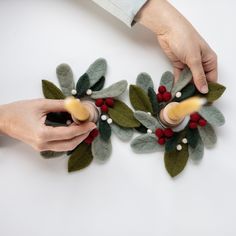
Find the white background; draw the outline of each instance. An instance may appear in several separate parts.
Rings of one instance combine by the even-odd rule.
[[[93,162],[90,167],[80,172],[67,174],[67,157],[50,160],[44,160],[31,148],[17,141],[7,138],[1,137],[0,160],[0,236],[55,236],[73,235],[90,236],[100,235],[107,236],[137,236],[141,235],[154,236],[220,235],[232,236],[236,235],[236,157],[235,153],[236,117],[235,107],[236,91],[235,55],[236,43],[235,25],[236,19],[236,4],[234,0],[222,1],[210,0],[188,1],[173,0],[173,3],[195,26],[216,51],[219,58],[219,81],[227,86],[227,91],[217,105],[225,115],[227,122],[225,126],[217,130],[218,144],[213,150],[206,151],[202,162],[196,165],[190,161],[182,174],[172,180],[165,171],[162,154],[137,155],[132,152],[128,143],[123,143],[112,136],[113,154],[109,161],[103,165]],[[17,100],[41,97],[41,79],[48,79],[56,82],[55,67],[63,61],[71,65],[78,78],[97,57],[103,57],[107,59],[109,66],[107,85],[122,79],[127,79],[130,84],[134,82],[137,74],[142,71],[149,72],[158,85],[161,73],[172,68],[159,48],[154,35],[137,24],[132,30],[89,1],[69,0],[0,0],[0,104]]]

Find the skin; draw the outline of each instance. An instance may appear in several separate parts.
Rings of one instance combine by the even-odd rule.
[[[176,80],[177,80],[182,69],[187,65],[191,70],[193,74],[193,79],[196,86],[201,93],[208,93],[207,81],[217,81],[217,58],[215,53],[195,29],[172,5],[165,0],[149,0],[137,15],[136,20],[141,24],[155,33],[161,47],[172,63]],[[80,143],[81,143],[96,126],[95,124],[90,122],[79,125],[73,124],[67,127],[49,127],[44,125],[47,113],[54,112],[65,111],[62,100],[37,99],[35,100],[21,101],[0,106],[0,133],[13,137],[28,144],[38,151],[52,150],[53,151],[66,151],[74,149]]]

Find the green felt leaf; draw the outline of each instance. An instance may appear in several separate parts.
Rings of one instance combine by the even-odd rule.
[[[136,130],[140,133],[146,134],[147,132],[147,128],[141,124],[139,127],[135,127],[135,131]]]
[[[71,172],[80,170],[85,168],[92,162],[93,158],[93,156],[91,150],[91,145],[87,144],[84,142],[81,143],[81,144],[77,146],[77,147],[72,154],[69,159],[68,164],[68,171]]]
[[[98,82],[94,84],[90,89],[93,91],[97,91],[101,90],[104,86],[105,82],[105,77],[103,76],[97,81]]]
[[[86,72],[88,74],[90,81],[90,86],[92,86],[98,82],[101,78],[101,77],[105,76],[107,69],[107,64],[106,60],[102,58],[98,58],[95,62],[91,64]]]
[[[141,135],[132,140],[131,144],[131,148],[137,153],[149,153],[159,151],[163,151],[164,149],[164,147],[158,144],[157,139],[155,135],[156,134],[144,134],[142,135]]]
[[[137,77],[136,81],[136,85],[140,87],[146,92],[148,91],[148,88],[154,88],[154,86],[153,81],[151,77],[148,73],[142,72],[144,73],[140,73]]]
[[[163,72],[162,78],[161,76],[160,86],[165,86],[167,90],[167,91],[171,91],[172,88],[174,83],[174,76],[172,72],[168,71],[167,70],[164,74]]]
[[[105,141],[98,135],[92,143],[92,152],[93,156],[95,159],[100,161],[103,162],[107,161],[110,156],[112,152],[112,147],[111,140]]]
[[[212,148],[217,141],[217,137],[215,132],[213,128],[210,124],[208,124],[204,127],[198,127],[199,133],[200,136],[203,142],[205,147],[208,148]]]
[[[119,100],[115,100],[115,104],[113,108],[110,107],[108,111],[109,116],[112,118],[113,122],[114,122],[118,125],[125,128],[130,128],[139,127],[140,125],[140,123],[135,119],[133,111],[129,108],[126,104]]]
[[[181,173],[185,167],[187,163],[189,155],[188,150],[188,145],[182,145],[182,150],[180,151],[176,150],[176,149],[170,152],[165,152],[165,154],[164,158],[166,170],[167,170],[171,177],[174,177]]]
[[[55,126],[53,127],[62,126],[67,126],[67,121],[71,121],[72,123],[72,119],[70,114],[66,112],[52,112],[54,113],[50,112],[52,113],[48,113],[46,117],[45,124],[45,125],[50,126]]]
[[[77,93],[76,95],[79,99],[80,98],[86,95],[86,91],[90,88],[90,81],[88,76],[89,75],[85,73],[85,74],[82,75],[79,79],[76,85],[76,89]]]
[[[50,99],[64,99],[65,97],[61,90],[55,85],[51,82],[47,80],[42,80],[42,87],[43,93],[45,98]]]
[[[174,133],[174,135],[172,136],[173,137],[168,140],[167,141],[165,145],[165,151],[167,152],[171,152],[175,150],[176,150],[176,146],[181,143],[182,139],[185,137],[186,131],[184,130],[180,131],[182,132]]]
[[[182,71],[178,80],[174,86],[171,91],[172,95],[172,97],[175,97],[176,93],[180,91],[188,84],[189,84],[192,79],[192,74],[189,68],[188,67],[184,67],[186,68]]]
[[[65,154],[65,152],[61,152],[47,151],[42,151],[41,153],[40,151],[40,154],[43,158],[47,159],[56,158],[61,156]]]
[[[192,129],[188,128],[186,133],[186,137],[188,141],[189,146],[192,146],[190,147],[195,148],[197,145],[200,138],[200,136],[198,130],[199,129]]]
[[[217,108],[212,105],[208,106],[204,106],[200,109],[199,114],[205,119],[212,125],[218,127],[218,126],[222,126],[225,122],[225,119],[223,115]]]
[[[194,148],[189,145],[188,148],[189,154],[189,158],[190,158],[194,161],[199,161],[203,158],[204,152],[204,145],[201,139],[202,138],[200,138],[197,143],[196,147],[194,147]]]
[[[145,112],[141,111],[135,111],[134,113],[134,117],[143,125],[147,128],[152,130],[154,133],[157,128],[162,128],[162,127],[156,118],[155,118],[151,115]]]
[[[226,87],[218,83],[212,82],[208,82],[208,85],[209,91],[206,95],[202,95],[209,101],[207,102],[213,102],[222,96],[222,95],[226,89]]]
[[[104,121],[100,119],[99,122],[99,131],[101,138],[105,141],[109,140],[111,136],[111,128],[109,124],[108,125],[107,121]]]
[[[149,87],[148,90],[148,96],[151,103],[153,112],[155,115],[159,113],[160,109],[160,107],[156,97],[156,94],[153,88]]]
[[[196,90],[195,85],[193,83],[189,83],[186,87],[181,90],[181,95],[182,93],[181,97],[177,98],[176,96],[174,99],[174,101],[179,102],[191,97],[195,94]]]
[[[73,75],[73,73],[69,65],[67,64],[61,64],[56,68],[56,72],[57,76],[61,89],[65,96],[71,96],[71,92],[74,88],[75,90],[75,85]]]
[[[116,123],[112,123],[111,126],[112,132],[114,132],[117,137],[121,140],[126,142],[130,140],[131,140],[132,137],[134,132],[132,128],[124,128],[115,124]]]
[[[96,99],[101,98],[114,97],[112,98],[117,97],[124,93],[126,91],[128,84],[126,80],[122,80],[102,90],[98,91],[92,93],[91,98]]]
[[[153,113],[152,106],[148,96],[147,95],[143,89],[135,85],[130,85],[129,93],[130,101],[135,110],[137,110],[149,112]]]

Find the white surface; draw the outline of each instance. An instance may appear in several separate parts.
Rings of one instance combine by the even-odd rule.
[[[235,29],[236,16],[235,14],[236,2],[232,0],[224,1],[207,0],[191,1],[174,0],[175,6],[185,14],[218,53],[220,81],[227,86],[227,94],[216,104],[226,116],[227,123],[224,127],[217,130],[219,140],[214,150],[206,151],[203,161],[196,166],[190,161],[185,170],[178,178],[172,180],[165,171],[162,154],[137,155],[132,152],[128,143],[122,143],[113,137],[114,152],[110,160],[105,166],[94,163],[84,171],[68,174],[66,170],[67,158],[61,158],[53,160],[44,160],[34,151],[25,145],[7,138],[1,138],[0,161],[0,236],[55,236],[73,235],[90,236],[100,235],[107,236],[136,236],[143,235],[154,236],[221,235],[234,236],[236,232],[236,200],[236,160],[235,149],[236,121],[235,102],[236,98],[235,47],[236,40]],[[62,62],[68,62],[73,68],[77,76],[84,72],[89,64],[98,57],[105,57],[109,62],[108,85],[120,79],[127,79],[131,84],[139,72],[148,71],[158,83],[161,73],[172,68],[161,52],[153,35],[138,25],[131,30],[89,1],[63,0],[59,1],[53,0],[0,0],[0,56],[1,74],[0,97],[2,103],[23,99],[41,97],[40,79],[45,78],[56,82],[55,67]]]

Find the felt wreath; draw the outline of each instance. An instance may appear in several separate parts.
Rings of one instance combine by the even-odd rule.
[[[132,140],[131,145],[132,149],[138,153],[145,153],[159,151],[165,152],[164,156],[165,168],[172,177],[177,176],[185,167],[189,158],[195,161],[198,161],[202,159],[204,152],[204,146],[207,148],[211,148],[216,143],[217,137],[213,127],[223,126],[225,120],[223,115],[212,103],[219,98],[224,92],[226,88],[221,84],[210,82],[208,83],[209,91],[206,95],[200,94],[192,81],[192,75],[190,70],[186,67],[182,72],[178,81],[174,84],[174,77],[172,73],[168,71],[162,75],[159,87],[157,93],[155,93],[153,79],[146,73],[139,74],[136,80],[136,85],[130,85],[129,92],[130,100],[133,107],[136,111],[134,113],[135,118],[144,126],[141,131],[146,133],[139,136]],[[159,119],[160,110],[172,101],[179,102],[196,95],[204,97],[207,99],[207,104],[203,106],[199,112],[190,115],[186,121],[185,125],[181,128],[172,129],[164,126]]]
[[[73,96],[82,100],[86,100],[93,101],[96,105],[100,112],[99,118],[97,122],[98,129],[93,130],[86,139],[73,150],[67,153],[69,155],[68,166],[68,172],[75,171],[85,168],[91,163],[94,158],[100,161],[105,162],[110,156],[112,151],[111,136],[113,131],[122,141],[128,141],[132,138],[133,132],[133,128],[140,126],[140,123],[134,117],[133,111],[123,102],[118,97],[125,92],[128,84],[126,80],[122,80],[108,87],[103,89],[105,82],[105,76],[107,68],[107,64],[105,60],[100,58],[91,64],[87,70],[78,80],[75,85],[72,69],[66,64],[59,65],[56,70],[57,77],[60,85],[60,89],[50,81],[46,80],[42,80],[42,86],[44,97],[50,99],[64,99],[68,96]],[[72,123],[72,119],[69,113],[63,112],[59,113],[48,113],[45,124],[52,126],[67,126]],[[66,154],[50,151],[41,152],[41,155],[45,158],[51,158],[60,156]]]

